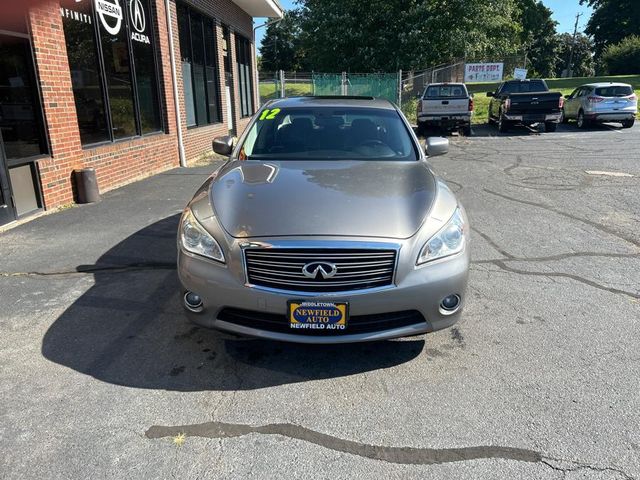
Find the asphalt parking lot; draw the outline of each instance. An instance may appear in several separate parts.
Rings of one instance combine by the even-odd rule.
[[[175,232],[179,213],[192,193],[214,167],[171,171],[106,194],[101,203],[48,215],[0,234],[0,470],[4,478],[292,478],[621,479],[640,478],[640,173],[640,128],[599,127],[582,132],[569,124],[550,134],[535,134],[523,129],[499,137],[491,127],[477,127],[472,138],[453,137],[450,154],[432,160],[437,170],[458,194],[471,218],[473,261],[465,320],[453,328],[425,336],[374,344],[329,347],[293,345],[227,337],[189,325],[182,314],[175,268]]]

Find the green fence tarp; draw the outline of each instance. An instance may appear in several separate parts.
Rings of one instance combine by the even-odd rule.
[[[397,103],[398,87],[398,77],[396,73],[390,74],[346,74],[345,85],[344,91],[342,85],[343,79],[341,74],[313,74],[312,78],[313,88],[314,95],[341,95],[343,94],[355,96],[372,96],[378,98],[384,98]]]

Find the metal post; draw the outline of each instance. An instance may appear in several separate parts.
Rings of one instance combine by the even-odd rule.
[[[182,133],[181,123],[180,106],[178,102],[179,95],[178,91],[175,52],[173,38],[171,10],[169,0],[165,0],[165,11],[167,26],[169,45],[169,59],[171,72],[173,92],[173,102],[176,119],[176,127],[178,146],[178,151],[180,166],[182,167],[186,167],[187,163]]]
[[[341,75],[341,94],[342,96],[346,96],[348,94],[347,91],[347,76],[346,72],[343,71]]]
[[[398,86],[397,95],[397,102],[398,106],[400,106],[402,102],[402,71],[401,68],[398,72],[398,83],[397,88]]]
[[[280,98],[284,98],[286,94],[285,89],[285,74],[283,70],[279,70],[280,88]]]

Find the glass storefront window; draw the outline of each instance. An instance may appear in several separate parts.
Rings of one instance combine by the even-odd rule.
[[[236,35],[236,52],[237,66],[239,74],[240,100],[241,106],[241,115],[245,117],[253,115],[254,111],[252,72],[251,61],[252,56],[251,51],[251,43],[243,37]]]
[[[122,19],[115,15],[109,16],[100,12],[109,11],[107,5],[113,5],[109,2],[104,0],[97,0],[96,4],[100,22],[100,36],[103,56],[104,68],[103,73],[105,77],[110,107],[113,136],[116,139],[136,136],[136,118],[134,110],[129,51],[126,28],[123,28]],[[120,10],[121,14],[125,13]]]
[[[35,82],[29,39],[0,34],[0,123],[1,137],[4,143],[5,154],[8,159],[26,158],[47,153],[47,147],[43,132],[43,126],[40,108],[39,94]]]
[[[158,86],[152,17],[149,0],[61,0],[60,12],[62,16],[79,126],[83,145],[131,137],[162,130],[162,119]]]
[[[75,0],[63,2],[74,6],[74,10],[61,7],[66,44],[77,116],[82,144],[96,143],[108,140],[110,136],[108,131],[102,84],[100,79],[98,53],[92,18],[91,4],[87,1],[75,4]]]
[[[219,76],[217,66],[216,26],[212,19],[205,17],[180,3],[177,9],[181,57],[185,108],[187,120],[187,126],[197,126],[221,122],[219,94]]]
[[[151,12],[149,6],[149,0],[129,0],[130,16],[130,21],[132,29],[132,38],[133,56],[140,113],[140,121],[142,134],[160,131],[162,127],[162,122],[156,72],[155,54],[152,43],[154,37],[151,20]]]

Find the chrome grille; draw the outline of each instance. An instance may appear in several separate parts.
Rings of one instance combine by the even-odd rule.
[[[396,250],[360,249],[341,249],[249,248],[244,250],[247,276],[249,284],[283,290],[307,292],[340,292],[392,285],[396,261]],[[321,272],[313,278],[307,277],[303,271],[306,265],[313,265],[317,263],[335,265],[336,269],[334,275],[326,279]]]

